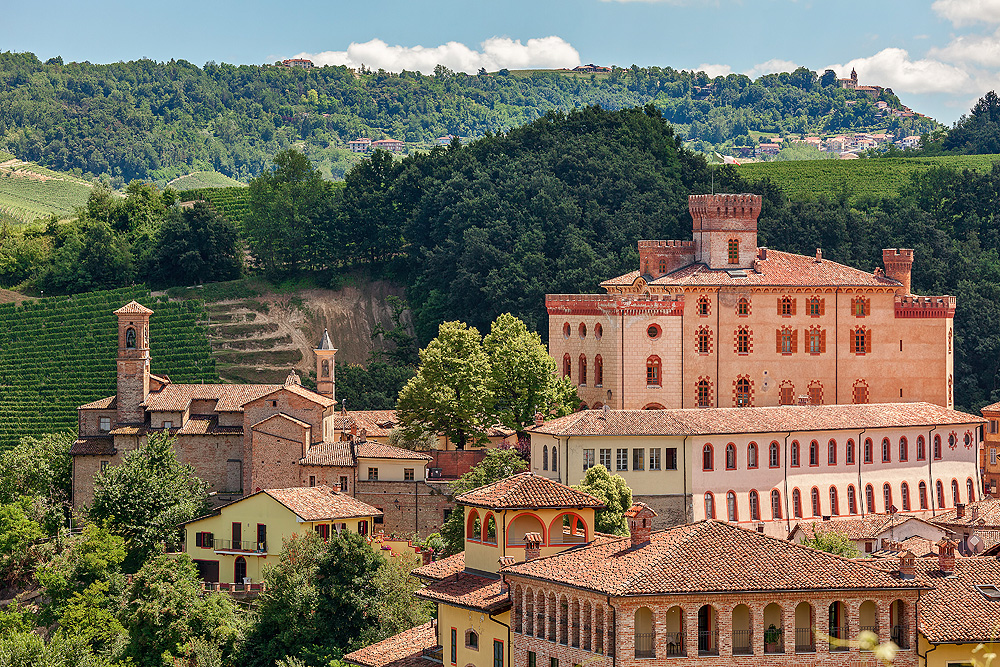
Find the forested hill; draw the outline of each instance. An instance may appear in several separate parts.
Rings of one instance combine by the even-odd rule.
[[[754,81],[740,74],[711,79],[705,74],[656,67],[615,69],[609,74],[578,75],[553,71],[502,72],[469,76],[440,67],[433,76],[416,73],[356,72],[344,67],[293,69],[270,66],[194,65],[185,61],[156,62],[151,60],[107,64],[63,63],[61,57],[40,62],[32,53],[0,53],[0,148],[55,169],[123,179],[167,180],[198,169],[214,169],[237,179],[259,174],[279,150],[300,141],[315,160],[317,151],[346,147],[346,142],[356,137],[394,138],[418,145],[447,134],[472,137],[520,126],[551,111],[595,104],[612,110],[654,104],[682,138],[702,141],[702,147],[750,143],[751,135],[876,130],[918,135],[936,126],[927,118],[876,117],[875,101],[863,93],[822,85],[815,72],[802,68],[790,73],[766,75]],[[884,91],[881,99],[896,109],[901,105],[892,92]]]

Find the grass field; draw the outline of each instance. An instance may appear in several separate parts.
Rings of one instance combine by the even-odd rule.
[[[168,186],[178,191],[183,191],[208,188],[237,187],[242,187],[244,184],[223,174],[212,171],[200,171],[180,177],[168,182]]]
[[[92,189],[89,183],[73,175],[54,171],[33,163],[20,161],[13,155],[0,150],[0,217],[17,222],[29,222],[52,215],[62,218],[70,216],[76,208],[86,203]]]
[[[990,171],[994,163],[1000,160],[1000,155],[965,155],[930,157],[868,159],[846,160],[819,160],[749,163],[737,167],[737,172],[752,183],[768,177],[792,199],[809,199],[825,195],[831,197],[846,189],[852,199],[896,195],[909,180],[911,175],[937,166],[986,172]]]

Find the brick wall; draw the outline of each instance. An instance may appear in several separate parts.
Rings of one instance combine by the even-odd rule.
[[[456,479],[484,460],[486,455],[486,449],[481,448],[461,451],[455,450],[451,451],[433,450],[427,453],[432,456],[432,461],[428,462],[427,468],[441,468],[441,479]]]
[[[658,515],[653,520],[653,530],[663,529],[691,522],[693,518],[691,505],[692,499],[690,493],[686,496],[680,494],[670,495],[643,495],[633,494],[633,501],[646,503]]]
[[[299,461],[303,456],[307,446],[304,442],[311,437],[311,429],[290,420],[279,417],[270,420],[251,432],[251,444],[248,457],[249,464],[243,467],[249,474],[250,482],[244,485],[244,491],[248,493],[267,488],[287,488],[301,486],[300,469]]]
[[[448,492],[448,487],[440,484],[430,484],[419,480],[411,482],[395,481],[375,481],[359,480],[355,491],[352,495],[364,502],[382,509],[385,516],[381,527],[387,536],[410,537],[415,533],[422,538],[439,531],[444,519],[444,511],[456,507],[452,497]]]
[[[239,476],[244,458],[242,435],[209,436],[205,435],[179,435],[176,440],[175,451],[180,462],[193,466],[198,477],[209,484],[209,491],[222,492],[238,492],[242,486]]]

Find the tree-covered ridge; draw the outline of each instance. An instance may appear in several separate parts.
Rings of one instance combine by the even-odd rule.
[[[207,63],[203,69],[183,60],[164,62],[145,60],[109,64],[65,63],[58,57],[42,63],[31,53],[0,53],[0,148],[56,169],[123,178],[165,180],[199,169],[211,169],[242,179],[260,173],[279,150],[300,141],[314,158],[359,136],[390,137],[419,144],[446,134],[476,137],[525,124],[549,112],[596,104],[611,110],[653,104],[682,136],[714,145],[751,142],[752,131],[778,134],[875,129],[918,135],[936,125],[927,118],[877,118],[875,100],[860,92],[822,85],[815,72],[802,68],[790,73],[765,75],[754,81],[740,74],[722,77],[658,67],[614,69],[610,75],[577,76],[553,71],[467,75],[439,67],[435,74],[353,71],[343,66],[308,69]],[[896,109],[900,101],[888,91],[880,98]]]

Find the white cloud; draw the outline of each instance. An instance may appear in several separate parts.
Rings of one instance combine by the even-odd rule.
[[[761,76],[766,74],[786,72],[792,72],[800,66],[791,61],[775,58],[758,64],[743,72],[746,75],[752,79],[756,79]]]
[[[932,5],[933,11],[950,21],[955,25],[966,25],[978,22],[995,23],[1000,23],[1000,0],[936,0]]]
[[[731,66],[723,64],[715,64],[703,63],[694,68],[694,71],[703,71],[710,77],[714,78],[718,76],[727,76],[733,72]]]
[[[505,37],[493,37],[481,43],[481,50],[477,51],[459,42],[449,42],[435,47],[389,45],[380,39],[373,39],[367,42],[350,44],[346,51],[328,51],[314,54],[300,53],[296,57],[312,59],[317,65],[344,65],[358,67],[363,64],[369,68],[398,72],[402,70],[419,71],[429,75],[438,63],[457,72],[476,73],[481,67],[489,70],[573,67],[581,63],[579,53],[568,42],[557,36],[528,39],[526,43]]]
[[[969,92],[977,87],[969,73],[962,69],[931,58],[912,60],[906,50],[899,48],[886,48],[870,57],[851,60],[845,64],[837,64],[828,66],[846,77],[852,68],[857,70],[861,85],[879,85],[892,88],[894,92],[919,94],[930,93],[942,93],[951,94]]]
[[[980,35],[963,35],[955,38],[947,46],[940,48],[932,48],[928,53],[928,57],[937,58],[948,62],[967,63],[971,62],[983,66],[996,68],[1000,66],[1000,30],[992,36]]]

